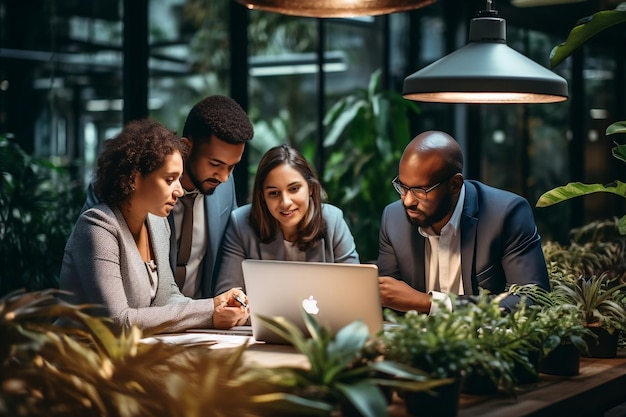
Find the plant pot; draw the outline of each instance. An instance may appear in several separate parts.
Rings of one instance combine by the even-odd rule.
[[[612,334],[602,327],[588,327],[597,337],[597,339],[590,336],[585,336],[584,338],[588,348],[588,357],[597,358],[614,358],[617,354],[619,331],[615,330]]]
[[[455,417],[458,413],[458,408],[461,391],[462,379],[459,377],[449,384],[439,386],[427,391],[404,391],[404,398],[406,410],[409,415],[420,417]]]
[[[547,374],[562,376],[573,376],[579,374],[580,358],[580,353],[574,345],[569,343],[567,344],[561,344],[543,358],[541,359],[539,367],[540,372]]]
[[[516,385],[523,385],[528,384],[535,383],[539,381],[539,372],[540,356],[538,351],[533,351],[526,354],[526,355],[530,364],[533,366],[534,372],[528,369],[523,365],[517,362],[514,365],[513,374]]]
[[[495,393],[498,391],[498,387],[484,371],[480,370],[475,370],[467,374],[463,380],[461,393],[475,395],[490,395]]]

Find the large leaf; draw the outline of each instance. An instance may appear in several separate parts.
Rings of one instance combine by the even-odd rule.
[[[606,192],[615,194],[626,198],[626,184],[620,181],[616,181],[608,185],[592,184],[585,184],[578,182],[570,183],[564,186],[557,187],[548,191],[540,196],[536,204],[537,207],[546,207],[579,196],[600,192]]]
[[[612,149],[612,155],[616,158],[626,163],[626,145],[619,145],[613,148]]]
[[[388,414],[386,401],[378,387],[377,387],[369,381],[361,381],[351,384],[337,384],[337,388],[348,401],[365,417],[380,417],[387,416]]]
[[[249,400],[260,408],[265,409],[281,415],[288,415],[286,414],[302,416],[315,415],[313,416],[328,415],[334,407],[326,402],[313,400],[287,393],[271,393],[269,394],[262,394],[254,396]]]
[[[616,134],[621,133],[626,133],[626,121],[619,121],[621,122],[616,122],[612,124],[608,127],[606,131],[606,135]]]
[[[550,62],[552,69],[558,65],[586,42],[599,33],[608,28],[621,23],[626,22],[626,11],[625,6],[621,5],[614,10],[598,12],[591,16],[586,17],[578,21],[576,26],[571,30],[565,42],[554,47],[550,54]]]

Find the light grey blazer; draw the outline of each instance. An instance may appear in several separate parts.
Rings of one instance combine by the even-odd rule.
[[[163,330],[172,332],[193,328],[213,328],[213,313],[214,303],[212,299],[193,300],[181,294],[175,282],[169,262],[169,248],[170,230],[166,218],[148,215],[148,224],[158,272],[158,285],[155,297],[152,302],[149,274],[137,248],[132,235],[120,211],[101,203],[81,214],[66,245],[60,276],[60,289],[71,293],[67,300],[74,304],[97,304],[103,306],[95,312],[109,316],[117,325],[126,326],[135,325],[143,329],[151,328],[169,323]]]
[[[202,263],[201,280],[201,298],[212,298],[215,294],[214,289],[217,271],[221,262],[222,250],[222,241],[230,216],[231,211],[237,208],[234,180],[231,174],[228,180],[218,186],[212,194],[205,196],[205,212],[208,240],[206,252]],[[171,232],[170,243],[170,253],[169,258],[172,271],[176,271],[177,244],[174,218],[173,213],[168,216]],[[87,191],[87,197],[82,212],[99,203],[94,193],[92,184],[90,184]]]
[[[465,201],[460,222],[461,234],[461,264],[464,293],[468,295],[478,294],[478,287],[484,288],[495,294],[506,291],[511,284],[535,284],[546,289],[550,288],[547,269],[541,246],[541,240],[536,227],[531,207],[525,199],[513,193],[487,186],[477,181],[465,180]],[[383,212],[380,233],[378,267],[380,276],[391,276],[404,281],[421,292],[426,291],[425,272],[424,237],[419,234],[417,227],[411,225],[407,222],[402,201],[399,200],[388,205]],[[501,306],[509,310],[517,304],[519,297],[509,296],[501,302]]]
[[[235,287],[245,288],[241,264],[244,259],[279,260],[285,260],[284,238],[280,229],[274,240],[268,243],[261,243],[248,221],[251,205],[248,204],[239,208],[231,213],[231,219],[224,238],[224,254],[216,288],[216,295]],[[322,204],[322,214],[326,223],[326,237],[306,251],[306,261],[313,262],[342,263],[359,263],[359,257],[353,237],[340,209],[328,204]]]

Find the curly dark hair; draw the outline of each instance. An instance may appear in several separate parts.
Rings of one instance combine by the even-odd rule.
[[[313,246],[321,239],[325,237],[326,224],[323,217],[321,205],[326,196],[313,168],[299,151],[286,143],[272,148],[266,152],[259,163],[255,178],[252,194],[251,211],[248,221],[262,243],[267,243],[273,241],[279,226],[277,221],[272,216],[267,207],[264,196],[263,189],[266,178],[273,169],[283,164],[287,164],[301,174],[307,183],[311,194],[311,201],[307,212],[297,227],[298,234],[295,244],[299,249],[304,251]]]
[[[212,133],[220,139],[228,143],[235,144],[245,143],[253,138],[254,130],[247,114],[238,103],[231,98],[219,95],[214,95],[205,98],[193,106],[188,115],[183,128],[183,136],[193,141],[209,141]]]
[[[146,175],[160,168],[164,165],[166,157],[176,152],[180,152],[184,159],[188,151],[187,146],[171,131],[158,122],[150,119],[142,119],[129,122],[118,135],[104,142],[104,149],[97,161],[96,179],[94,183],[94,191],[99,200],[113,206],[127,200],[134,189],[134,174]]]

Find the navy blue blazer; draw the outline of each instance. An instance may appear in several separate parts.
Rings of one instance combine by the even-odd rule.
[[[550,286],[545,260],[531,207],[525,199],[513,193],[488,186],[477,181],[465,180],[465,200],[460,223],[461,233],[461,264],[464,295],[477,295],[479,286],[494,294],[506,292],[511,284],[535,284],[548,290]],[[404,281],[421,292],[426,292],[425,273],[424,237],[418,233],[417,227],[407,222],[402,201],[398,200],[385,208],[382,216],[377,264],[380,276],[391,276]],[[518,302],[520,297],[509,295],[500,304],[510,311]]]

